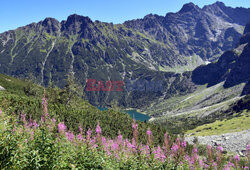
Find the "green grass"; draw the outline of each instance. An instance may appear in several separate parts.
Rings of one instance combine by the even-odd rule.
[[[217,135],[226,133],[239,132],[245,130],[250,129],[250,112],[244,111],[242,116],[239,117],[235,116],[234,118],[222,120],[218,120],[212,123],[203,125],[196,128],[192,130],[187,131],[186,134],[193,134],[196,136],[204,136]]]

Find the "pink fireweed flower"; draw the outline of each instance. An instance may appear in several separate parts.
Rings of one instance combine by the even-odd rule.
[[[186,148],[187,144],[186,141],[183,141],[181,144],[182,147],[185,148]]]
[[[247,155],[248,156],[250,157],[250,145],[247,145],[246,149]]]
[[[36,121],[35,119],[32,124],[35,129],[36,127],[37,129],[38,125]]]
[[[83,132],[82,126],[79,124],[79,126],[78,126],[80,134],[84,133]]]
[[[28,126],[31,128],[33,124],[33,122],[31,118],[30,117]]]
[[[217,149],[218,153],[217,151],[217,155],[216,159],[217,165],[220,165],[222,159],[222,155],[223,149],[221,146],[218,146]]]
[[[77,137],[78,140],[81,141],[83,140],[82,134],[78,134]]]
[[[41,122],[44,123],[45,121],[45,119],[43,115],[41,117]]]
[[[235,165],[229,161],[228,166],[231,167],[229,166],[234,167],[235,167]]]
[[[212,162],[213,158],[213,153],[212,146],[208,145],[207,148],[207,150],[209,162]]]
[[[229,165],[225,165],[223,169],[224,170],[230,170],[230,169]]]
[[[211,165],[216,169],[217,169],[217,163],[215,162]]]
[[[163,152],[160,146],[158,146],[156,150],[155,150],[152,152],[156,155],[154,155],[155,159],[157,159],[163,162],[164,162],[164,161],[166,157]]]
[[[66,136],[68,141],[73,141],[75,136],[74,135],[72,132],[66,132]]]
[[[123,139],[122,140],[122,135],[120,134],[120,130],[117,137],[117,141],[119,145],[122,143]]]
[[[47,118],[49,118],[49,115],[47,111],[45,114],[46,119]]]
[[[210,168],[208,167],[210,166],[206,164],[205,163],[203,167],[206,169]]]
[[[132,127],[133,129],[137,129],[138,125],[139,124],[133,123],[132,122]]]
[[[177,152],[179,148],[177,144],[174,144],[171,149],[172,151],[176,153]]]
[[[114,151],[119,150],[119,145],[117,143],[113,142],[111,144],[111,150]]]
[[[217,149],[218,151],[223,152],[223,148],[220,146],[218,146]]]
[[[203,160],[199,160],[199,166],[202,167],[204,166]]]
[[[110,153],[109,148],[107,148],[106,152],[109,157],[111,155],[111,151]]]
[[[0,108],[0,117],[2,114],[2,110]]]
[[[236,154],[234,158],[235,160],[236,161],[240,161],[240,157],[237,155]]]
[[[150,146],[152,143],[152,133],[149,127],[147,131],[148,140],[149,141],[147,141]]]
[[[207,144],[207,148],[208,150],[212,149],[212,146],[208,145]]]
[[[134,138],[136,143],[137,142],[138,136],[138,129],[137,131],[138,124],[137,124],[135,119],[133,119],[132,127],[133,129],[133,140]]]
[[[107,141],[105,137],[102,137],[102,144],[105,145],[107,144]]]
[[[58,125],[59,134],[60,133],[64,133],[66,131],[66,127],[64,123],[65,122],[60,122]]]
[[[89,141],[91,137],[91,129],[89,128],[87,132],[87,140]]]
[[[147,133],[148,136],[151,136],[152,134],[151,130],[149,129],[151,128],[148,128]]]
[[[42,100],[42,104],[45,105],[46,104],[47,106],[47,98],[43,97]]]
[[[169,145],[170,143],[170,138],[166,132],[164,135],[164,144],[166,151],[169,151],[170,147]]]
[[[101,134],[101,127],[99,126],[99,122],[97,123],[96,132],[97,134]]]
[[[54,119],[53,117],[52,120],[51,120],[53,124],[54,126],[56,122],[56,121],[55,117]]]
[[[195,153],[199,152],[198,151],[198,149],[197,148],[193,148],[192,152]]]
[[[50,127],[52,126],[48,125],[47,126],[49,130],[49,132],[53,129]]]
[[[25,124],[26,122],[26,114],[22,113],[21,115],[21,119]]]
[[[34,131],[31,131],[30,134],[31,135],[30,138],[32,141],[34,138]]]

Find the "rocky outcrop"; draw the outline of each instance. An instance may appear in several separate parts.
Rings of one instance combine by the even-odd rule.
[[[199,143],[202,144],[208,145],[215,146],[221,145],[226,151],[233,152],[238,154],[241,156],[246,156],[246,149],[247,145],[250,145],[250,129],[240,132],[228,133],[220,135],[204,136],[200,136],[194,137],[196,136],[187,137],[184,139],[188,142],[192,144],[194,143],[194,139],[197,138]]]

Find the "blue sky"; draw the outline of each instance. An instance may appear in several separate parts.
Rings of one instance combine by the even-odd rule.
[[[1,8],[0,13],[0,33],[9,30],[17,28],[17,27],[26,25],[33,22],[39,22],[47,17],[51,17],[55,18],[60,21],[65,19],[71,14],[76,13],[80,15],[89,16],[93,20],[98,20],[108,22],[119,23],[123,23],[124,21],[139,18],[141,18],[150,13],[166,16],[164,15],[168,12],[176,12],[186,3],[190,2],[192,0],[1,0],[0,3]],[[228,6],[236,7],[240,7],[250,8],[250,0],[220,0]],[[207,4],[211,4],[217,1],[215,0],[193,0],[192,2],[200,7],[202,7]]]

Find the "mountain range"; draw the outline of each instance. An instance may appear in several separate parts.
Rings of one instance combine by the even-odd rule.
[[[215,3],[200,8],[192,3],[185,4],[178,13],[168,13],[164,16],[150,14],[141,19],[127,21],[122,24],[116,24],[94,21],[87,17],[76,15],[71,15],[64,21],[60,22],[53,18],[46,18],[45,20],[5,32],[0,34],[0,73],[22,78],[33,79],[36,83],[46,86],[53,85],[64,87],[67,83],[67,76],[72,75],[79,86],[86,89],[86,79],[93,79],[104,81],[110,80],[119,81],[135,81],[140,80],[153,81],[162,80],[163,91],[152,92],[136,91],[128,92],[125,87],[123,92],[85,92],[85,97],[95,106],[109,106],[115,102],[120,106],[138,108],[150,106],[152,102],[161,99],[167,99],[174,96],[185,95],[194,92],[202,85],[207,84],[211,86],[226,80],[224,87],[231,87],[239,83],[246,82],[249,77],[247,70],[249,61],[247,47],[249,26],[244,30],[245,25],[250,21],[250,8],[230,8],[219,2]],[[203,64],[209,64],[197,68],[196,67]],[[226,50],[232,50],[227,52],[223,54]],[[236,51],[231,51],[236,47]]]

